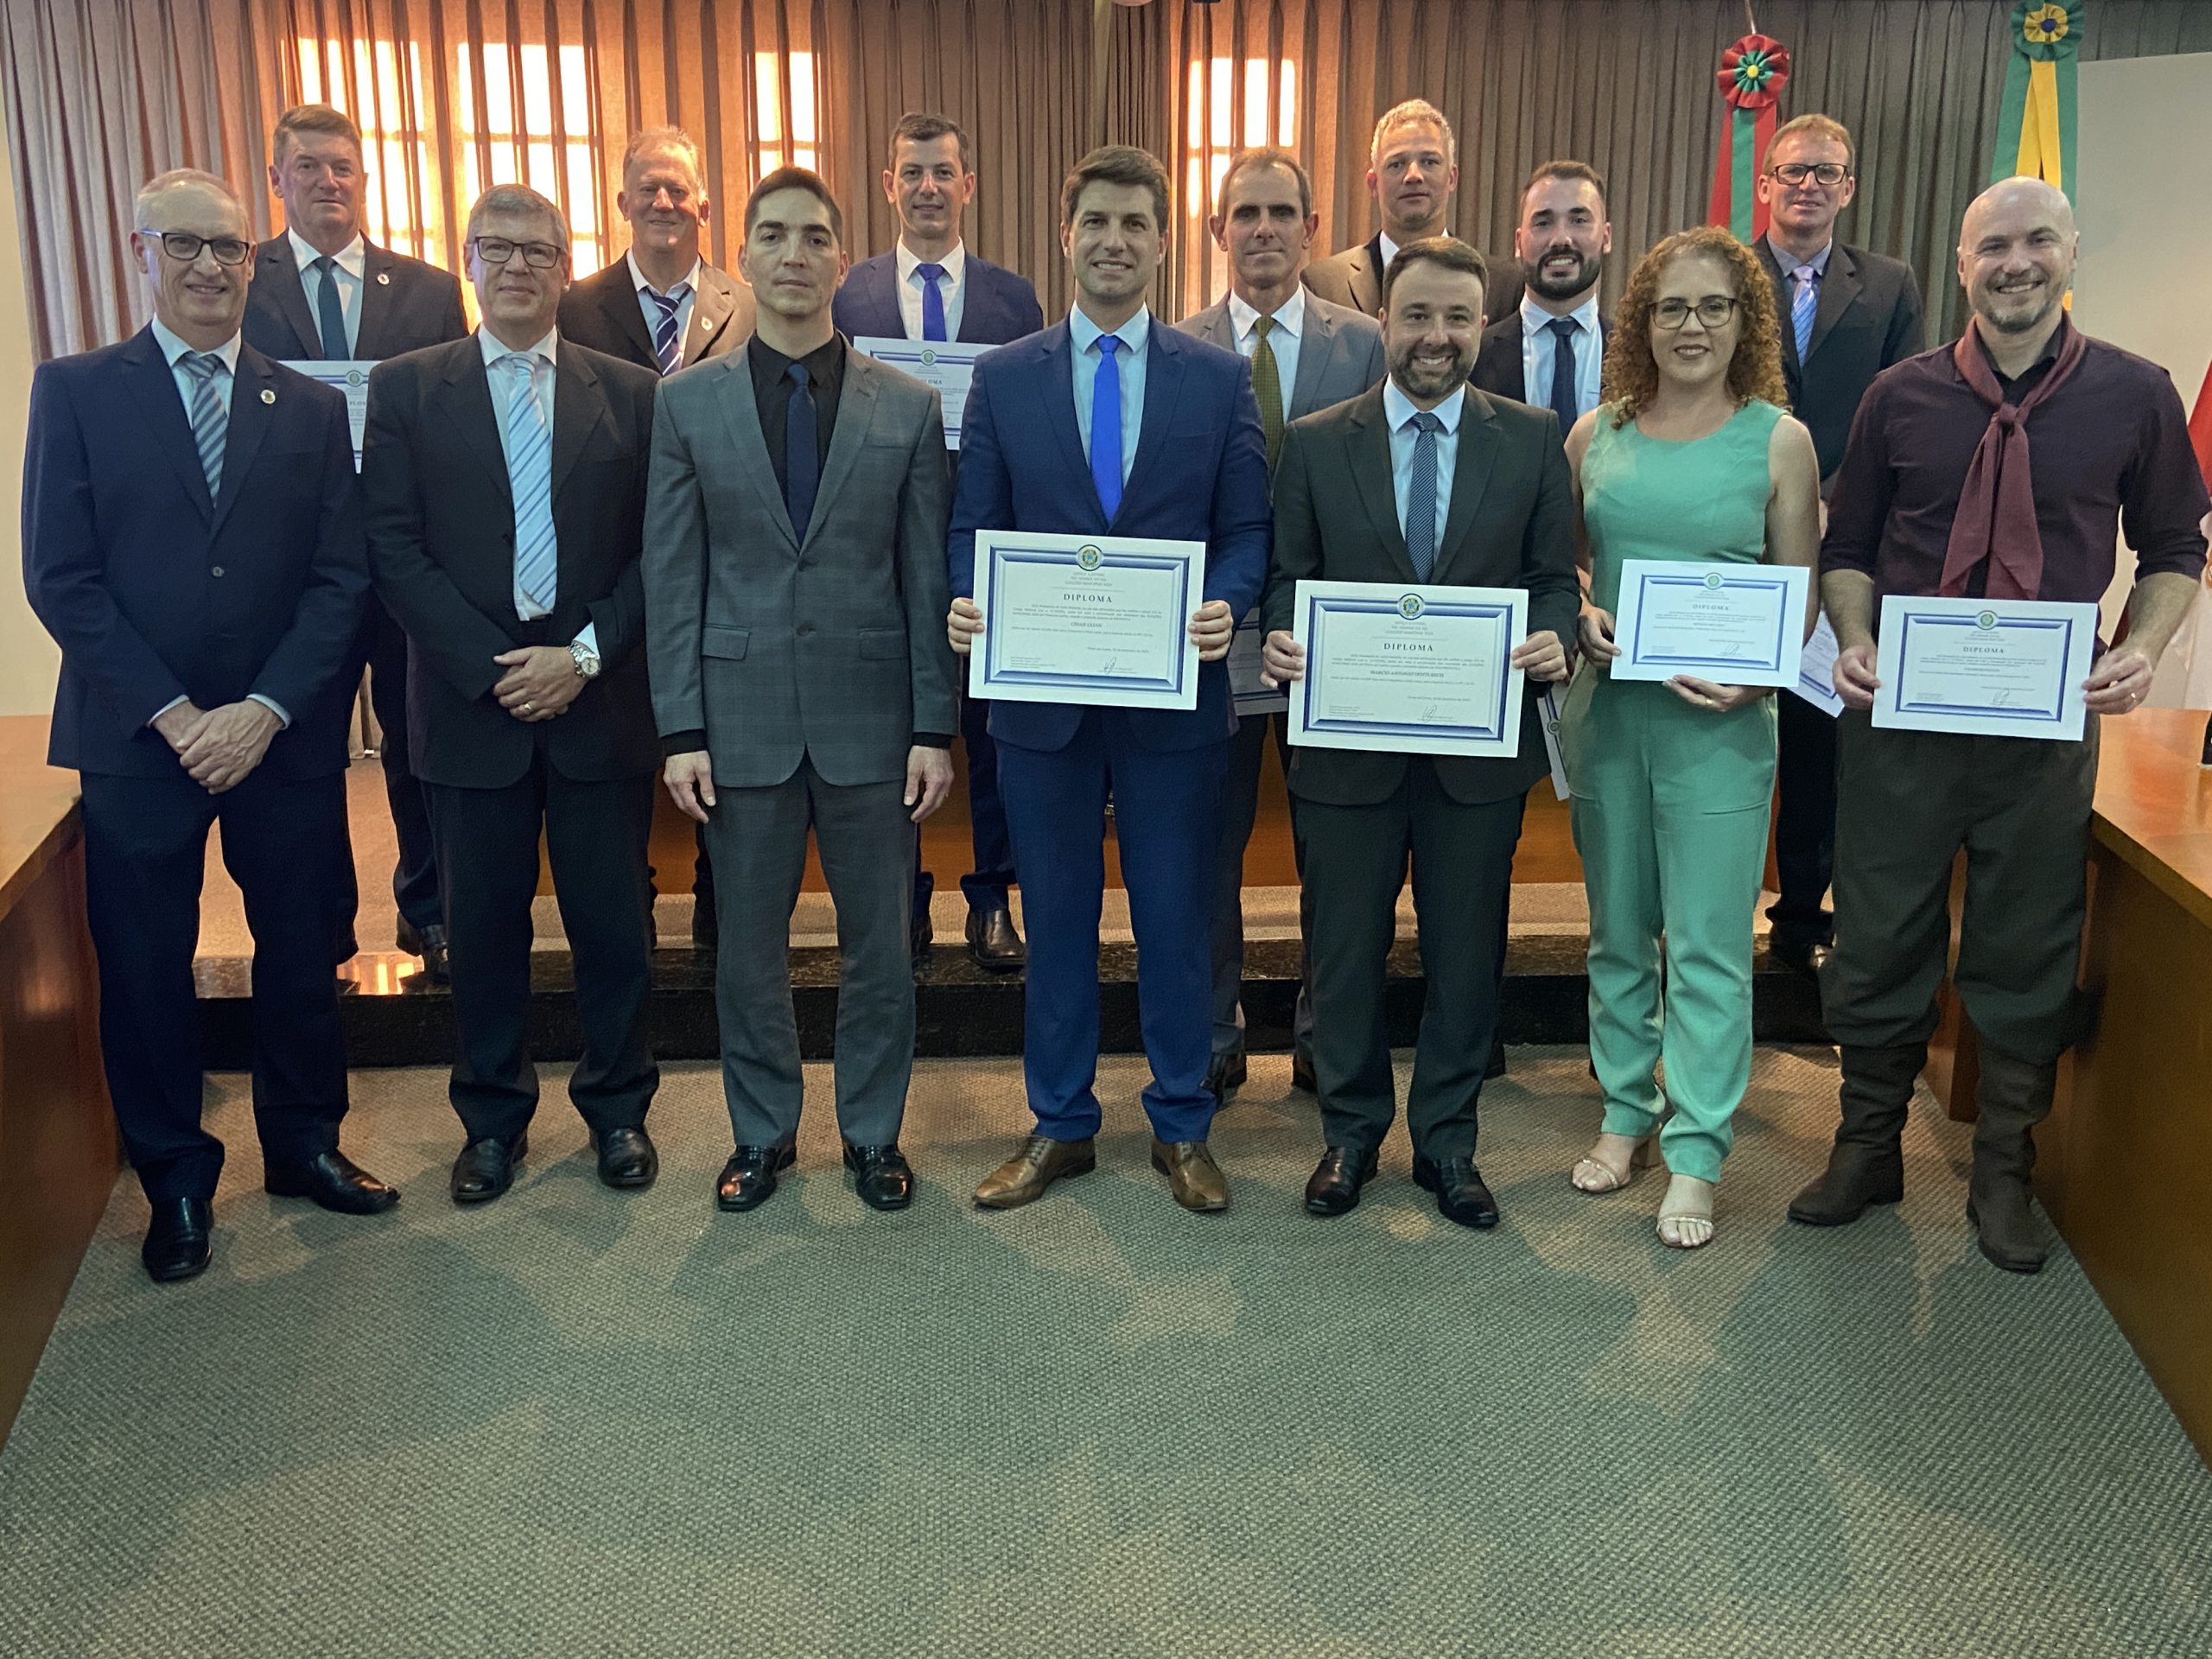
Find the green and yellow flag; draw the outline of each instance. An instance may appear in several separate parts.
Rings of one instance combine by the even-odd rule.
[[[2044,179],[2074,197],[2078,54],[2086,29],[2087,0],[2018,0],[2009,22],[2011,52],[2000,105],[1991,181],[2022,175]]]

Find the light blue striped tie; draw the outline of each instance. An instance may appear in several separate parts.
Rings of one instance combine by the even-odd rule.
[[[1795,289],[1791,307],[1791,319],[1797,359],[1802,365],[1807,354],[1816,313],[1819,272],[1810,266],[1800,264],[1791,273]]]
[[[513,387],[508,405],[507,442],[511,488],[514,504],[516,541],[516,582],[520,595],[540,614],[552,611],[557,591],[557,543],[551,499],[551,442],[543,412],[532,390],[533,369],[539,360],[534,353],[509,353],[498,360],[512,378]]]
[[[215,388],[215,376],[229,371],[220,355],[188,353],[179,360],[194,384],[189,415],[191,427],[212,502],[219,498],[227,429],[227,411]]]

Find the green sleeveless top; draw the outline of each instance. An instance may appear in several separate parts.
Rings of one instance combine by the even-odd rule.
[[[1583,510],[1592,556],[1592,601],[1609,613],[1617,612],[1622,562],[1633,559],[1701,563],[1761,563],[1766,550],[1765,513],[1771,490],[1768,456],[1772,431],[1784,412],[1771,404],[1754,399],[1736,411],[1722,426],[1703,438],[1681,442],[1649,438],[1632,423],[1615,428],[1610,404],[1602,406],[1581,469]]]

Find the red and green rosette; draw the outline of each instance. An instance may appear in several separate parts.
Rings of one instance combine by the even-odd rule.
[[[1717,79],[1727,111],[1716,160],[1710,222],[1726,227],[1746,243],[1765,232],[1769,217],[1766,207],[1758,200],[1757,182],[1759,161],[1777,126],[1779,96],[1789,80],[1790,60],[1787,48],[1777,39],[1753,32],[1735,41],[1722,53]]]
[[[2073,197],[2075,149],[2077,67],[2087,26],[2088,0],[2017,0],[2007,25],[2010,47],[1990,181],[2023,175],[2044,179]]]

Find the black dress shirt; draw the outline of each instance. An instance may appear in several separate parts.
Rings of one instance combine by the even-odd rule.
[[[756,334],[747,343],[747,352],[763,435],[779,489],[788,492],[787,422],[790,404],[796,388],[787,371],[795,360],[805,367],[817,408],[817,464],[826,461],[834,432],[844,371],[846,345],[842,336],[834,335],[828,342],[800,359],[792,359],[766,345]]]

